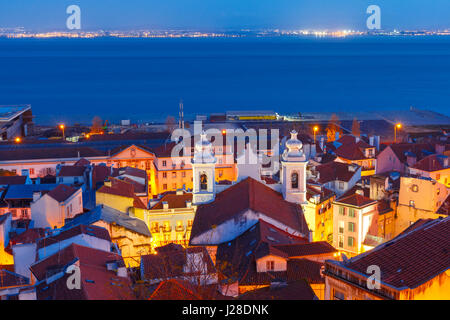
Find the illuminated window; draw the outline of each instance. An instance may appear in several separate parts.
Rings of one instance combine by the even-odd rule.
[[[167,184],[163,184],[163,190],[167,190]]]
[[[355,217],[355,209],[353,208],[349,208],[349,217]]]
[[[344,233],[344,221],[339,221],[339,233],[342,234]]]
[[[274,261],[266,261],[266,267],[267,271],[273,271],[274,269]]]
[[[165,167],[167,166],[167,161],[165,160],[162,161],[162,166]]]
[[[176,178],[177,177],[177,173],[176,172],[172,172],[172,178]]]
[[[167,178],[167,173],[165,172],[163,172],[163,177],[164,179]]]
[[[355,230],[355,223],[351,222],[349,222],[348,225],[348,229],[350,232],[354,232]]]
[[[415,204],[414,200],[410,200],[409,202],[409,206],[411,207],[415,207]]]
[[[353,247],[354,245],[354,238],[352,237],[348,237],[348,245],[349,247]]]
[[[414,184],[412,187],[412,191],[414,192],[418,192],[418,186]]]

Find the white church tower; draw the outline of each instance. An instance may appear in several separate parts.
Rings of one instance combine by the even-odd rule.
[[[193,178],[193,204],[199,204],[213,201],[215,197],[215,167],[216,159],[214,155],[213,155],[211,142],[207,140],[205,132],[203,130],[200,140],[196,143],[195,148],[194,156],[192,160]]]
[[[302,142],[297,137],[297,133],[294,129],[291,133],[291,138],[286,141],[286,149],[283,154],[281,159],[282,171],[282,175],[281,179],[282,183],[282,192],[284,199],[290,202],[301,204],[306,204],[306,171],[307,161],[302,149],[303,149]]]

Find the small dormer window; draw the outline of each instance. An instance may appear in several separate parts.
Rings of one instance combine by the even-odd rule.
[[[267,271],[274,271],[274,261],[272,260],[268,261],[266,261],[266,267]]]

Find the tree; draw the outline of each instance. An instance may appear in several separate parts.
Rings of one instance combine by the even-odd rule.
[[[355,137],[359,137],[361,133],[360,128],[360,124],[359,122],[355,117],[352,124],[352,133]]]
[[[336,133],[339,133],[339,135],[342,135],[342,130],[340,127],[340,122],[338,117],[336,114],[332,114],[330,120],[326,129],[327,135],[327,141],[332,141],[336,140]]]
[[[96,116],[95,116],[92,121],[91,133],[97,134],[102,132],[102,119],[100,117]]]
[[[172,132],[176,129],[177,125],[175,118],[172,116],[168,116],[165,123],[167,131],[171,133]]]

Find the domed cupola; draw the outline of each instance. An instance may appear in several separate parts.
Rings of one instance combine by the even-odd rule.
[[[291,134],[291,138],[286,141],[286,149],[284,153],[283,154],[283,160],[288,161],[289,161],[289,159],[295,160],[292,158],[304,158],[303,150],[303,145],[301,141],[297,138],[297,134],[299,134],[294,130],[289,134]]]

